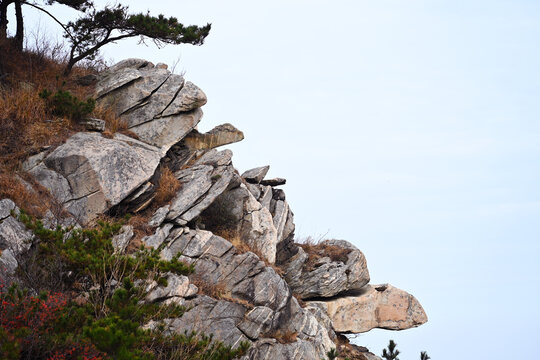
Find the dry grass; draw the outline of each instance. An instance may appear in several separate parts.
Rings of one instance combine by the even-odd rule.
[[[117,132],[124,133],[122,132],[128,131],[128,126],[126,122],[117,116],[114,110],[114,106],[106,106],[102,104],[97,104],[92,115],[96,118],[100,119],[105,121],[106,125],[106,130],[113,134]]]
[[[223,238],[229,241],[236,248],[237,252],[241,254],[247,252],[251,252],[258,256],[260,260],[264,262],[266,266],[271,267],[277,274],[281,276],[284,274],[283,270],[274,264],[270,263],[262,256],[262,252],[257,248],[252,247],[243,240],[239,232],[235,230],[229,229],[225,229],[221,228],[213,231],[214,234]]]
[[[179,181],[168,167],[162,167],[161,172],[158,188],[157,187],[154,203],[156,207],[160,207],[166,204],[171,201],[181,187],[181,183]]]
[[[248,244],[243,241],[238,231],[232,229],[228,229],[220,228],[212,232],[215,233],[214,234],[223,238],[227,240],[236,248],[239,253],[244,253],[250,251],[254,252]]]
[[[222,300],[235,303],[243,306],[249,309],[255,308],[253,304],[246,300],[233,297],[230,292],[223,283],[213,284],[204,279],[203,275],[195,273],[189,276],[190,282],[197,286],[199,292],[205,295],[218,300]]]
[[[317,242],[311,238],[307,238],[304,242],[296,244],[304,249],[304,250],[308,255],[308,259],[304,265],[304,267],[307,271],[311,271],[315,269],[320,259],[325,257],[329,257],[333,261],[340,261],[346,264],[348,255],[352,250],[329,244],[325,240]]]
[[[0,152],[2,156],[0,160],[0,165],[13,169],[17,167],[19,163],[31,154],[38,152],[42,146],[59,145],[72,133],[75,127],[71,126],[69,120],[63,119],[54,119],[50,117],[43,101],[39,96],[35,86],[25,84],[9,89],[0,89]]]
[[[30,155],[39,151],[41,147],[60,144],[74,132],[81,130],[80,126],[67,119],[53,116],[45,101],[38,94],[45,89],[55,92],[60,89],[66,90],[80,99],[88,98],[94,91],[93,86],[82,86],[78,84],[77,79],[82,76],[95,72],[95,69],[79,67],[68,77],[61,77],[64,65],[63,51],[55,45],[46,44],[34,51],[17,52],[9,47],[2,47],[0,61],[0,152],[2,156],[0,160],[0,166],[12,170],[16,170],[21,161]]]
[[[128,221],[127,224],[132,226],[134,230],[134,239],[140,239],[145,236],[153,234],[153,229],[148,224],[149,216],[144,216],[140,214],[136,214],[138,215],[131,216]]]
[[[267,337],[276,339],[279,343],[283,344],[287,344],[292,343],[297,341],[297,338],[298,332],[286,331],[279,329],[272,333],[264,336]]]
[[[349,339],[345,336],[341,334],[337,334],[336,344],[336,348],[339,355],[337,359],[340,360],[348,359],[351,360],[368,360],[368,358],[365,354],[361,347],[351,344],[350,343]]]
[[[42,219],[48,209],[58,209],[58,205],[50,194],[47,189],[37,183],[30,177],[23,173],[16,173],[2,172],[0,169],[0,199],[8,198],[15,202],[18,207],[24,210],[31,215]],[[27,186],[20,181],[19,178],[23,179],[27,184]]]
[[[215,299],[221,299],[225,295],[227,291],[224,284],[214,284],[210,283],[206,280],[199,274],[196,273],[189,276],[190,282],[197,286],[199,293],[206,295]]]

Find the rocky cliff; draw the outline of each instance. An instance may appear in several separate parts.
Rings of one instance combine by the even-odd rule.
[[[95,96],[99,104],[112,109],[117,117],[127,125],[125,133],[102,133],[99,119],[88,122],[90,128],[96,130],[76,133],[59,146],[48,149],[27,159],[23,169],[48,190],[65,211],[49,211],[45,220],[53,225],[59,222],[86,226],[102,215],[118,217],[128,214],[142,214],[147,233],[142,235],[131,225],[125,225],[113,241],[118,251],[128,251],[130,243],[138,242],[158,250],[162,258],[169,260],[178,255],[182,261],[194,265],[195,273],[189,276],[170,275],[166,286],[154,285],[148,288],[147,301],[182,304],[188,309],[182,317],[166,319],[164,323],[169,332],[200,331],[235,347],[247,340],[251,345],[245,359],[322,359],[334,347],[351,359],[378,359],[366,349],[348,344],[345,334],[366,332],[374,328],[400,330],[418,326],[426,322],[427,318],[419,302],[411,294],[387,284],[371,285],[366,259],[361,251],[345,240],[327,240],[317,244],[297,244],[294,237],[294,215],[281,188],[285,183],[284,179],[267,179],[268,166],[258,167],[241,173],[232,165],[232,151],[215,149],[243,139],[242,132],[227,123],[204,134],[197,130],[207,96],[196,85],[168,71],[166,66],[137,59],[129,59],[116,64],[100,75],[95,86]],[[20,257],[32,244],[34,237],[17,219],[18,207],[9,199],[0,200],[0,267],[4,268],[6,277],[14,278]],[[158,205],[158,189],[164,181],[166,172],[173,173],[176,186],[171,200]],[[152,320],[147,327],[158,326]]]

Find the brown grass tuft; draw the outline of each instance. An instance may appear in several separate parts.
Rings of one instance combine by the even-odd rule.
[[[134,230],[134,239],[140,239],[146,236],[153,234],[153,229],[148,224],[148,220],[149,220],[148,216],[138,215],[131,216],[128,221],[127,224],[132,226]]]
[[[266,266],[271,267],[277,274],[281,276],[284,274],[283,270],[274,264],[269,263],[262,255],[260,250],[251,246],[242,240],[242,238],[239,232],[235,230],[219,228],[212,233],[223,238],[229,241],[236,249],[240,253],[251,252],[258,256],[260,260],[264,262]]]
[[[27,83],[10,89],[0,89],[0,151],[1,155],[0,164],[14,169],[23,160],[31,154],[38,152],[41,146],[56,145],[62,142],[72,133],[69,121],[62,119],[53,119],[49,117],[44,101],[39,97],[37,88]]]
[[[15,202],[17,206],[36,218],[43,218],[43,217],[48,209],[57,210],[58,206],[49,192],[29,176],[23,173],[18,174],[13,172],[0,171],[0,199],[8,198]],[[26,181],[26,185],[22,182],[22,181]]]
[[[154,201],[155,206],[160,207],[164,205],[170,201],[174,197],[181,186],[181,184],[168,167],[162,167],[159,183]]]
[[[197,286],[199,293],[206,295],[215,299],[222,299],[227,292],[224,284],[213,284],[204,279],[201,275],[195,273],[195,274],[189,276],[190,282]]]
[[[288,344],[297,341],[297,338],[298,332],[286,331],[279,329],[272,333],[265,336],[267,337],[276,339],[279,343],[284,344]]]
[[[197,286],[200,293],[218,300],[223,300],[241,305],[249,309],[255,308],[253,304],[246,300],[233,297],[231,293],[227,289],[224,283],[213,284],[204,279],[202,275],[196,273],[189,276],[190,282]]]
[[[97,104],[94,110],[93,115],[94,117],[105,121],[106,125],[106,130],[113,134],[118,132],[122,133],[123,131],[127,131],[128,127],[127,123],[123,120],[119,118],[116,114],[114,110],[114,106],[106,106],[102,104]]]
[[[104,137],[108,139],[112,139],[114,138],[114,134],[108,130],[106,130],[101,133],[103,137]]]
[[[244,253],[250,251],[255,253],[251,247],[242,240],[240,235],[238,231],[231,229],[225,229],[221,228],[214,231],[214,234],[223,238],[227,240],[236,248],[239,253]]]
[[[329,257],[333,261],[340,261],[346,263],[349,254],[352,250],[329,244],[325,240],[318,242],[314,241],[313,239],[309,237],[302,243],[297,243],[308,255],[308,259],[304,265],[304,267],[307,271],[311,271],[315,269],[320,259],[324,257]]]
[[[369,359],[366,354],[367,349],[351,344],[349,340],[345,335],[341,334],[337,334],[337,337],[335,342],[337,346],[336,347],[338,351],[339,356],[338,357],[339,360],[347,359],[352,360],[367,360]]]
[[[17,52],[9,46],[1,47],[2,54],[0,58],[0,152],[2,156],[0,160],[0,165],[13,170],[17,169],[20,162],[30,155],[39,151],[41,147],[60,144],[74,132],[79,130],[79,126],[69,120],[53,116],[45,101],[38,95],[44,88],[54,93],[60,89],[66,90],[80,99],[85,99],[95,92],[92,86],[82,86],[77,83],[78,78],[91,73],[95,73],[95,69],[79,67],[68,77],[61,76],[64,67],[62,50],[56,45],[46,44],[33,51]]]

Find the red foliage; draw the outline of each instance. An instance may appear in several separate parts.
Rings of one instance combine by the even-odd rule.
[[[107,358],[90,343],[84,342],[75,342],[53,345],[48,341],[54,334],[54,327],[68,304],[68,297],[61,293],[48,293],[38,297],[31,296],[15,288],[6,289],[5,285],[0,280],[0,332],[5,339],[0,339],[0,358],[4,358],[1,353],[3,343],[7,342],[18,345],[14,347],[22,358],[38,356],[51,360],[73,360],[77,359],[92,360],[101,360]]]
[[[91,344],[86,344],[78,343],[70,346],[66,346],[64,349],[55,351],[52,355],[47,358],[47,360],[80,360],[78,359],[87,360],[102,360],[107,358],[101,353]]]

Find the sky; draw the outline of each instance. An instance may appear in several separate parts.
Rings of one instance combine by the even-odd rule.
[[[174,16],[187,25],[212,23],[212,31],[203,46],[169,46],[162,49],[128,40],[103,48],[103,56],[112,63],[133,56],[167,64],[203,89],[209,98],[199,128],[202,132],[222,123],[231,123],[245,133],[245,141],[229,146],[234,152],[233,162],[239,171],[270,164],[269,176],[286,177],[286,197],[295,215],[297,237],[348,239],[365,253],[373,284],[388,283],[412,293],[422,304],[430,321],[419,328],[398,332],[376,330],[356,336],[353,342],[366,346],[379,356],[390,338],[397,342],[401,360],[418,359],[421,351],[427,351],[433,360],[527,358],[540,337],[536,325],[540,320],[539,244],[540,190],[540,101],[540,2],[520,0],[380,0],[168,1],[128,1],[131,10]],[[59,33],[55,24],[26,8],[27,27],[41,27],[41,34],[52,38]],[[52,8],[63,22],[72,19],[74,13],[57,6]]]

